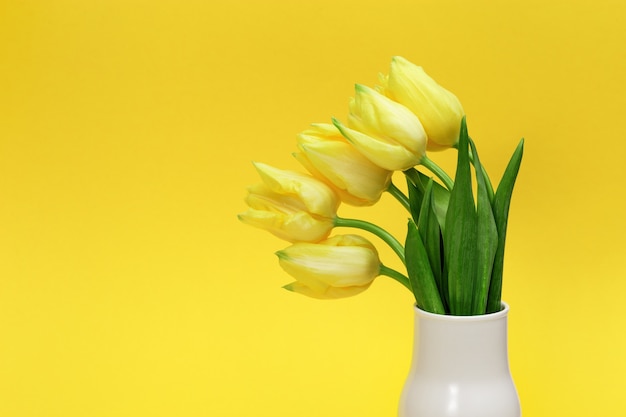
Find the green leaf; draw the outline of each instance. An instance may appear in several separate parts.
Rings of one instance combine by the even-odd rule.
[[[433,276],[440,296],[445,308],[445,297],[443,295],[448,290],[443,285],[442,257],[441,248],[441,232],[439,224],[434,211],[433,186],[434,182],[431,178],[427,184],[422,202],[418,224],[418,228],[422,241],[424,244]]]
[[[444,238],[444,251],[447,273],[450,312],[454,315],[472,315],[472,304],[477,262],[476,257],[477,215],[474,203],[469,156],[469,142],[465,117],[462,121],[458,149],[458,156],[454,187],[451,193],[445,221]]]
[[[440,314],[447,314],[440,297],[430,265],[426,249],[422,240],[416,224],[412,219],[409,218],[407,236],[405,247],[406,264],[410,282],[416,300],[417,306],[423,310],[433,313]]]
[[[420,180],[419,176],[416,176],[416,182],[408,176],[406,177],[407,183],[408,194],[410,210],[412,217],[416,223],[419,219],[422,202],[424,195],[424,188]]]
[[[450,191],[446,188],[437,182],[433,182],[433,195],[434,209],[437,219],[442,230],[445,230],[445,222],[450,196]],[[419,198],[415,201],[419,203],[418,207],[420,207],[424,191],[424,185],[432,178],[413,168],[404,172],[407,177],[407,182],[413,184],[416,188],[416,190],[419,194]],[[420,215],[414,217],[414,220],[417,222]],[[419,212],[419,208],[415,210]]]
[[[494,260],[498,244],[498,234],[491,204],[488,187],[485,177],[486,173],[483,169],[474,142],[470,139],[469,141],[474,158],[474,164],[477,182],[477,234],[476,251],[477,273],[475,286],[473,292],[474,296],[473,307],[474,314],[485,314]]]
[[[497,189],[492,203],[493,213],[496,224],[498,235],[498,245],[495,256],[491,280],[487,305],[487,312],[498,312],[501,308],[501,299],[503,272],[504,254],[509,209],[512,193],[521,164],[523,153],[524,139],[522,139],[513,154],[509,162]]]

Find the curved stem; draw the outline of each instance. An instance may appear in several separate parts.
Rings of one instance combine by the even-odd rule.
[[[424,166],[428,169],[439,178],[440,178],[448,190],[452,190],[454,186],[454,182],[446,172],[433,161],[425,155],[419,163]]]
[[[335,227],[349,227],[361,229],[369,232],[377,236],[391,247],[391,248],[398,256],[405,265],[405,259],[404,248],[400,242],[388,232],[375,224],[369,222],[356,219],[348,219],[337,217],[335,217]]]
[[[401,284],[412,292],[412,290],[409,279],[403,274],[382,264],[380,266],[380,275],[384,275],[389,277],[395,280]]]
[[[386,191],[390,193],[394,198],[402,204],[404,208],[410,212],[410,207],[408,197],[399,189],[392,183],[391,181]]]

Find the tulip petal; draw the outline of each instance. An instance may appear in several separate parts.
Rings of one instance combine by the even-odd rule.
[[[310,176],[289,171],[283,171],[261,163],[255,164],[264,183],[249,187],[246,202],[250,208],[247,212],[239,215],[241,221],[250,225],[264,229],[283,239],[292,242],[317,242],[326,238],[334,226],[337,208],[339,204],[338,198],[334,191],[322,182]]]
[[[276,253],[279,259],[279,265],[298,282],[287,286],[291,290],[319,298],[338,298],[340,294],[355,294],[366,289],[379,274],[381,266],[376,249],[367,239],[356,235],[338,235],[316,244],[312,243],[296,243]]]
[[[317,132],[311,131],[302,132],[298,137],[299,149],[303,151],[294,155],[314,176],[324,179],[340,196],[342,201],[352,205],[360,206],[373,204],[379,200],[381,195],[388,187],[392,172],[379,167],[366,158],[346,140],[334,126],[330,125],[337,136],[332,138],[316,136]]]
[[[420,67],[399,56],[392,58],[389,75],[380,77],[381,83],[379,90],[388,97],[410,109],[419,119],[428,137],[427,150],[433,151],[446,149],[457,144],[459,137],[461,120],[464,115],[464,110],[459,100],[454,94],[442,87],[434,80]]]
[[[320,281],[328,285],[339,287],[358,285],[371,281],[378,275],[379,263],[377,255],[370,249],[359,247],[336,247],[319,244],[305,243],[297,243],[284,250],[277,252],[281,266],[287,272],[301,281],[311,282],[315,280]]]
[[[333,119],[337,127],[348,141],[354,145],[359,151],[363,155],[373,163],[384,169],[392,171],[408,169],[418,164],[422,158],[423,154],[416,154],[399,144],[393,144],[367,135],[359,131],[348,128],[335,119]]]
[[[339,202],[333,191],[325,184],[313,178],[306,175],[294,172],[281,170],[262,163],[256,162],[254,164],[262,179],[269,189],[279,194],[288,196],[290,195],[297,196],[298,200],[302,202],[308,211],[312,213],[327,217],[334,217],[339,204]]]
[[[317,242],[327,237],[331,231],[334,225],[331,220],[320,220],[305,212],[298,212],[287,216],[263,210],[250,209],[238,216],[243,223],[266,230],[278,237],[289,242]]]
[[[286,285],[282,288],[313,298],[320,299],[337,299],[350,297],[361,293],[368,289],[371,284],[361,286],[345,287],[338,288],[334,287],[328,287],[322,291],[317,291],[302,284],[297,281]]]
[[[369,135],[394,144],[399,144],[416,154],[423,155],[426,145],[427,136],[418,117],[403,105],[392,100],[365,85],[356,85],[356,96],[350,103],[350,115],[348,121],[349,127]]]

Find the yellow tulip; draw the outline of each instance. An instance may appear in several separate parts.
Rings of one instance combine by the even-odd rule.
[[[356,235],[337,235],[317,244],[307,243],[297,243],[277,253],[281,267],[297,281],[287,285],[286,289],[319,299],[341,298],[355,295],[366,290],[380,273],[381,264],[375,247],[366,239]]]
[[[248,188],[249,193],[245,201],[251,209],[239,215],[239,219],[245,223],[267,230],[280,238],[292,242],[316,242],[326,238],[334,226],[334,221],[339,203],[339,199],[332,189],[322,182],[310,176],[294,172],[281,170],[262,163],[254,163],[256,168],[263,182]]]
[[[301,152],[295,154],[296,159],[314,176],[324,181],[337,192],[343,202],[357,206],[371,205],[377,202],[390,183],[392,171],[386,170],[372,163],[354,148],[332,124],[313,124],[310,129],[304,131],[298,135],[298,146]]]
[[[382,86],[378,89],[388,97],[410,109],[419,119],[428,137],[427,150],[432,151],[443,150],[455,145],[459,138],[461,120],[464,115],[464,110],[459,100],[454,94],[442,87],[434,80],[420,67],[401,57],[397,56],[392,59],[389,76],[381,76]]]
[[[337,121],[334,122],[346,139],[356,147],[358,151],[375,164],[384,169],[392,171],[407,169],[419,164],[426,150],[427,136],[417,116],[404,106],[390,99],[370,88],[362,85],[356,85],[356,93],[350,104],[350,112],[347,127]]]

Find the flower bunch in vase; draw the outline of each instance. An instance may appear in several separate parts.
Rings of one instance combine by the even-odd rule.
[[[514,151],[502,177],[495,189],[480,160],[475,144],[468,134],[464,110],[458,98],[426,74],[422,68],[401,57],[393,57],[388,75],[381,75],[379,85],[374,88],[358,84],[349,105],[349,114],[345,120],[333,118],[327,123],[314,124],[298,135],[296,158],[309,174],[283,170],[261,163],[254,163],[262,182],[249,188],[246,201],[250,209],[238,216],[244,223],[264,229],[292,244],[277,253],[280,266],[296,280],[283,287],[291,291],[319,299],[334,299],[356,295],[366,290],[378,276],[389,276],[413,292],[418,308],[431,313],[461,316],[478,315],[500,311],[505,240],[510,201],[523,154],[523,139]],[[356,206],[370,206],[377,203],[384,192],[391,194],[407,211],[408,224],[406,236],[401,240],[371,222],[340,217],[337,212],[341,203]],[[405,270],[392,269],[383,263],[374,244],[360,235],[332,233],[338,228],[357,228],[372,233],[392,248],[404,265]],[[452,149],[458,153],[456,171],[453,178],[431,159],[428,153]],[[407,181],[403,192],[392,180],[395,171],[402,172]]]

